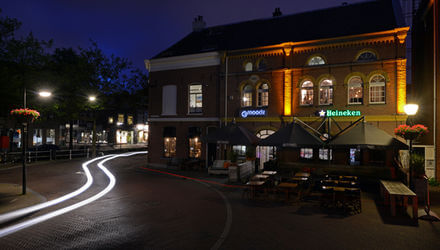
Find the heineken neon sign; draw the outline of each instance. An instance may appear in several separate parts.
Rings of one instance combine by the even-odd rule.
[[[350,110],[346,109],[348,110],[325,110],[327,111],[322,110],[319,112],[319,116],[324,117],[348,117],[357,116],[361,116],[361,111],[355,110]]]

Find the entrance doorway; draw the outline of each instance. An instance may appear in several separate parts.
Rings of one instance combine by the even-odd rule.
[[[265,162],[266,162],[273,159],[274,157],[275,151],[274,147],[270,146],[257,146],[256,151],[256,157],[260,159],[259,165],[260,171],[263,167]],[[263,139],[267,137],[275,132],[274,130],[264,129],[265,130],[260,130],[256,135],[258,138]]]

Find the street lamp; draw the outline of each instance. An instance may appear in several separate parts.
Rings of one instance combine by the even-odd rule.
[[[93,122],[92,139],[92,157],[96,157],[96,117],[95,108],[92,107],[93,117]],[[89,96],[88,99],[91,103],[94,103],[96,100],[96,96]]]
[[[407,124],[412,126],[413,124],[413,122],[412,117],[417,113],[418,109],[418,105],[416,104],[406,104],[404,107],[404,111],[408,116],[407,120]],[[410,141],[409,148],[409,186],[412,190],[413,186],[413,171],[411,162],[412,152],[412,144],[413,138],[409,138],[409,143]]]
[[[23,125],[22,142],[22,194],[25,195],[27,187],[26,186],[26,161],[27,141],[27,131],[28,127],[27,126],[27,122],[23,122],[22,125]],[[26,87],[24,87],[23,96],[23,104],[25,110],[27,107],[27,92]],[[38,94],[42,97],[46,98],[51,96],[51,92],[47,91],[40,91]]]

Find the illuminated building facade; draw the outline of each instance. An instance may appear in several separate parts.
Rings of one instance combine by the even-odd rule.
[[[216,128],[234,121],[254,132],[257,136],[264,138],[278,129],[282,123],[291,122],[296,117],[313,126],[319,118],[319,113],[328,110],[338,110],[347,115],[333,117],[342,127],[360,118],[346,114],[363,114],[367,121],[393,135],[394,128],[405,122],[406,117],[403,113],[403,107],[406,103],[406,49],[405,40],[409,28],[404,23],[397,1],[375,1],[343,6],[292,15],[275,15],[271,18],[206,28],[201,17],[194,20],[194,31],[172,46],[146,62],[146,66],[150,73],[149,91],[150,137],[149,162],[155,164],[165,164],[172,158],[190,158],[194,149],[198,152],[197,156],[210,163],[215,156],[216,146],[203,143],[200,138]],[[268,148],[258,148],[257,157],[266,160],[272,156]]]

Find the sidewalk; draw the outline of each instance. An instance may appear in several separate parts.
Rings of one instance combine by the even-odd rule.
[[[0,183],[0,214],[16,210],[22,208],[34,205],[40,203],[45,202],[46,198],[34,191],[28,188],[26,194],[22,196],[22,186],[17,184],[5,183]]]

